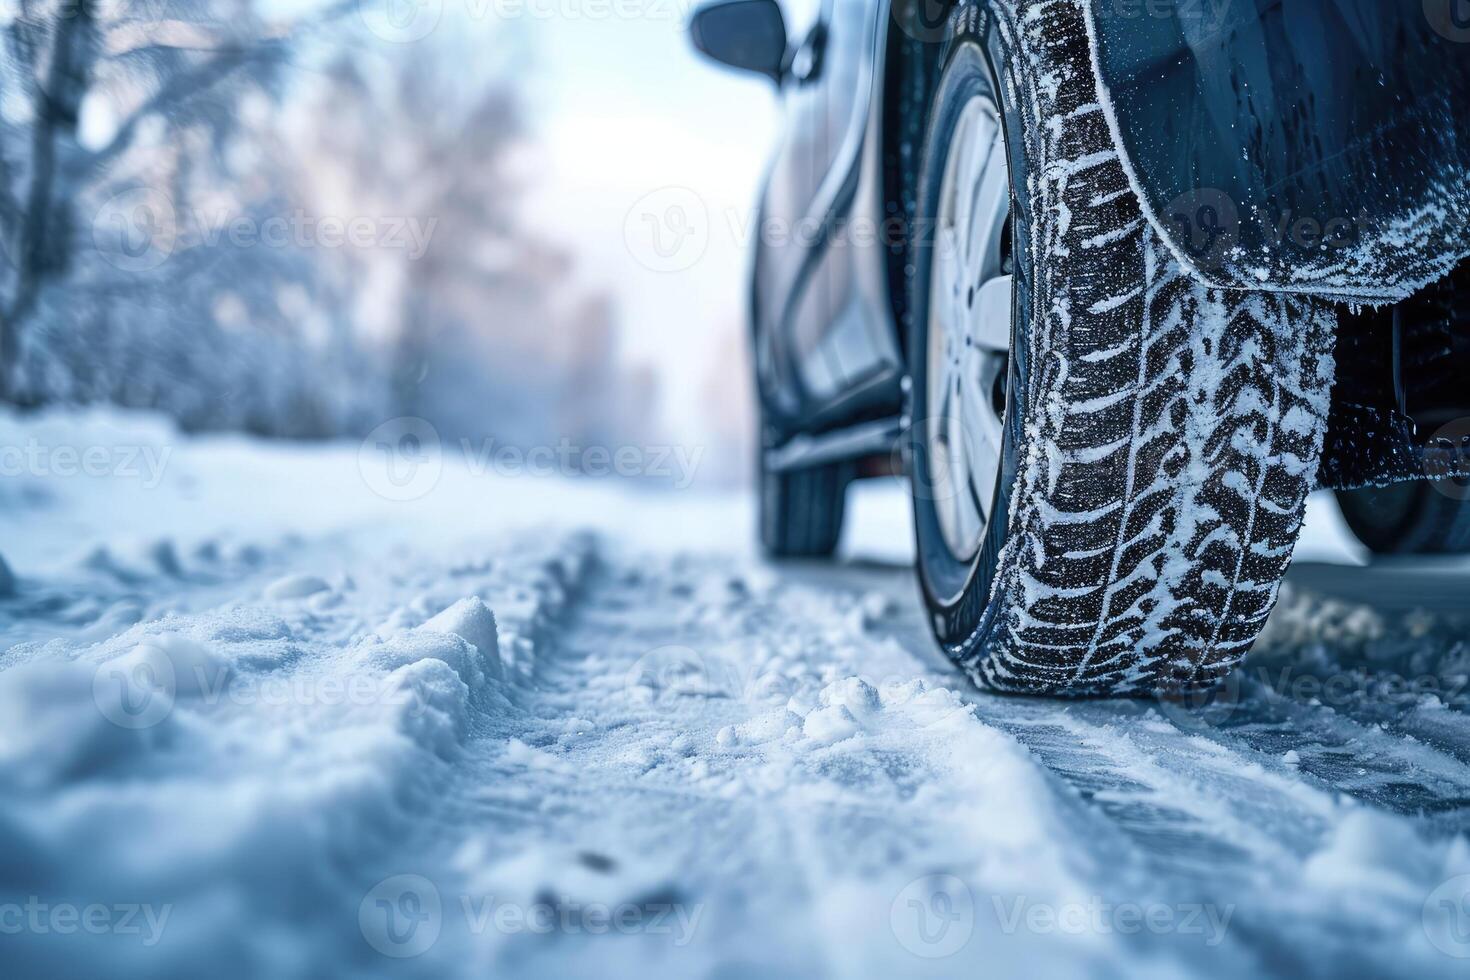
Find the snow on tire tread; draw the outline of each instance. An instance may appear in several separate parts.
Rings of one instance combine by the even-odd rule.
[[[1188,276],[1142,214],[1100,112],[1081,8],[1069,0],[997,6],[997,26],[1018,56],[1009,67],[1029,140],[1033,291],[1025,436],[1011,508],[1011,526],[991,601],[1003,603],[988,643],[956,643],[950,651],[977,682],[1000,690],[1127,694],[1210,684],[1238,662],[1259,632],[1289,561],[1315,475],[1332,377],[1333,311],[1308,299],[1207,289]]]

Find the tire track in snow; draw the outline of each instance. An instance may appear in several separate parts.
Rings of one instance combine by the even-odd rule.
[[[471,832],[448,863],[470,892],[550,896],[570,887],[632,899],[642,889],[701,906],[710,930],[667,962],[686,968],[876,976],[926,965],[901,943],[887,918],[904,888],[932,873],[958,874],[972,889],[976,938],[939,973],[1009,961],[1018,968],[1038,956],[1065,968],[1096,969],[1128,943],[1118,937],[1052,937],[1003,931],[999,911],[1005,902],[1059,901],[1100,888],[1122,895],[1169,897],[1142,870],[1129,843],[1099,820],[1010,737],[977,718],[953,672],[934,673],[874,624],[893,613],[891,601],[873,592],[800,582],[786,570],[736,565],[717,557],[632,561],[603,556],[571,614],[546,646],[518,706],[535,719],[512,747],[492,738],[473,748],[463,783],[475,800],[465,825],[496,825],[494,834]],[[519,937],[480,937],[466,946],[486,969],[537,962],[580,963],[580,944],[564,940],[554,956]],[[1053,847],[1056,839],[1080,831],[1091,844],[1087,853]],[[589,853],[608,871],[589,883],[577,864]],[[1194,955],[1187,942],[1158,951],[1167,959]]]

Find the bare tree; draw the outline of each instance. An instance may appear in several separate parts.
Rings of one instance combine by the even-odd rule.
[[[362,277],[393,281],[392,295],[374,294],[375,314],[390,318],[393,393],[398,412],[430,418],[445,437],[491,437],[506,444],[605,443],[645,422],[653,410],[648,378],[639,390],[618,363],[616,310],[605,298],[578,296],[571,257],[538,234],[516,211],[524,190],[511,162],[529,142],[516,92],[506,78],[490,71],[478,78],[466,77],[467,56],[417,50],[337,59],[312,117],[344,121],[316,129],[320,155],[352,165],[331,172],[334,185],[373,212],[411,217],[433,232],[423,255],[363,256]]]

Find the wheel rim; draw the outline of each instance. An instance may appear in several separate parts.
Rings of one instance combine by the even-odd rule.
[[[925,422],[936,517],[945,545],[957,561],[969,561],[978,551],[993,512],[1000,477],[1012,318],[1012,273],[1005,235],[1010,208],[1010,190],[1005,141],[998,112],[990,98],[976,95],[963,108],[949,147],[940,189],[929,298],[926,387],[929,416]]]

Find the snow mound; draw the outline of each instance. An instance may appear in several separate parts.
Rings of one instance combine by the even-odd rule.
[[[148,755],[152,749],[168,743],[175,732],[165,724],[132,729],[112,722],[108,716],[125,717],[121,691],[95,681],[94,671],[80,664],[40,662],[20,665],[0,674],[0,783],[11,793],[44,793],[103,776]]]
[[[515,707],[506,699],[501,634],[492,606],[503,600],[522,664],[534,665],[539,632],[578,585],[585,542],[557,538],[505,546],[507,554],[452,579],[436,564],[412,573],[395,564],[357,574],[355,587],[333,588],[319,576],[294,575],[240,590],[246,595],[197,611],[154,611],[135,601],[114,617],[103,605],[94,622],[122,628],[101,638],[88,633],[11,648],[14,665],[0,672],[0,835],[0,893],[146,905],[160,934],[145,946],[135,935],[30,932],[6,938],[6,958],[35,974],[191,975],[204,949],[232,975],[328,975],[375,972],[360,930],[336,910],[356,907],[393,855],[384,842],[410,840],[438,803],[473,731],[502,724]],[[412,614],[420,624],[381,638],[370,625],[401,606],[398,590],[415,574],[424,577],[430,617]],[[452,584],[469,597],[439,598]],[[328,591],[340,601],[324,605],[313,600]]]
[[[264,599],[275,601],[285,601],[304,598],[327,590],[331,587],[325,580],[318,576],[307,574],[291,574],[283,577],[267,585],[263,592]]]
[[[471,596],[458,601],[423,624],[418,630],[428,632],[435,632],[457,636],[476,648],[481,665],[488,677],[497,680],[503,679],[504,673],[500,658],[496,620],[494,614],[479,596]]]

